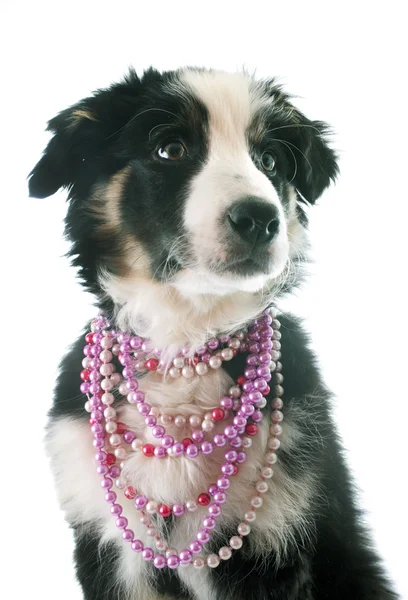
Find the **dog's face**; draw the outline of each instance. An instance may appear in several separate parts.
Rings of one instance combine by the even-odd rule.
[[[225,296],[234,292],[257,293],[282,285],[293,261],[301,254],[306,220],[300,203],[305,199],[312,204],[335,177],[337,168],[334,154],[325,141],[325,124],[307,120],[272,81],[257,81],[245,75],[190,69],[161,74],[151,69],[140,80],[133,72],[121,83],[101,91],[61,113],[50,122],[49,129],[55,133],[40,161],[31,173],[30,190],[32,195],[42,197],[52,194],[61,186],[69,187],[71,200],[67,218],[67,231],[73,242],[74,260],[91,290],[99,294],[101,287],[114,295],[112,280],[122,286],[130,282],[126,293],[131,295],[131,282],[149,281],[172,289],[182,298],[197,302],[201,296]]]

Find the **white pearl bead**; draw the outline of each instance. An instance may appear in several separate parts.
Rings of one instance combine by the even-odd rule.
[[[158,539],[155,544],[157,549],[160,551],[165,551],[167,548],[167,544],[164,540],[160,539]]]
[[[263,499],[262,498],[258,496],[254,496],[251,500],[251,502],[250,502],[252,507],[257,509],[261,507],[263,503]]]
[[[281,444],[278,438],[270,438],[268,441],[268,446],[270,450],[278,450]]]
[[[160,408],[155,406],[151,408],[150,414],[156,417],[157,418],[160,414]]]
[[[229,390],[229,395],[234,398],[239,398],[241,395],[241,390],[239,386],[231,386]]]
[[[122,479],[118,478],[117,480],[116,478],[115,484],[118,489],[124,489],[126,486],[126,484]]]
[[[236,333],[235,337],[239,339],[241,341],[243,341],[245,337],[245,333],[242,331],[240,331]]]
[[[246,449],[250,448],[252,445],[252,439],[248,437],[243,437],[242,442],[243,447]]]
[[[114,388],[113,384],[110,379],[103,379],[100,384],[102,389],[106,391],[110,391]]]
[[[167,558],[172,555],[178,555],[178,553],[177,549],[173,548],[169,548],[166,552],[166,556]]]
[[[90,357],[86,357],[82,360],[82,364],[83,368],[88,368],[90,364],[91,359]]]
[[[232,337],[229,343],[229,348],[238,350],[241,344],[240,340],[238,338],[234,337],[233,339]]]
[[[116,457],[120,460],[122,460],[126,458],[127,454],[126,449],[122,446],[120,446],[114,450],[114,453]]]
[[[211,421],[213,420],[212,413],[213,412],[206,412],[204,415],[204,419],[207,420]]]
[[[270,426],[270,431],[271,435],[275,436],[279,436],[281,435],[283,430],[281,426],[279,424],[275,424]]]
[[[114,367],[112,364],[102,364],[99,370],[100,374],[104,376],[104,377],[112,375]]]
[[[188,366],[184,366],[182,370],[182,374],[185,378],[189,378],[193,377],[195,372],[193,368],[189,364]]]
[[[146,526],[149,526],[151,522],[149,516],[147,515],[142,515],[140,518],[140,523]]]
[[[267,402],[265,398],[263,396],[262,399],[257,403],[257,407],[260,409],[264,408],[267,404]]]
[[[180,369],[184,367],[185,361],[184,357],[177,356],[179,357],[174,358],[173,363],[174,367],[175,367],[178,369]]]
[[[203,558],[199,557],[195,559],[194,558],[193,564],[194,568],[198,569],[202,569],[205,565],[205,562]]]
[[[261,475],[266,479],[269,479],[273,477],[273,472],[272,468],[268,467],[263,467],[261,471]]]
[[[154,514],[157,512],[158,508],[158,502],[153,500],[150,500],[146,505],[146,512],[149,514]]]
[[[256,514],[254,511],[250,510],[251,511],[247,511],[244,516],[246,521],[251,522],[255,521],[256,519]]]
[[[251,529],[248,523],[244,522],[243,522],[239,524],[237,529],[239,534],[245,536],[249,534],[251,530]]]
[[[99,357],[102,362],[104,362],[108,363],[112,360],[113,356],[111,352],[108,350],[104,350],[100,353]]]
[[[121,436],[118,434],[114,433],[114,434],[110,436],[109,441],[110,445],[114,447],[116,447],[120,445],[121,443]]]
[[[120,373],[115,372],[111,375],[110,379],[114,387],[119,385],[120,384],[122,380],[122,375],[121,377]]]
[[[282,373],[276,373],[275,376],[275,380],[277,384],[282,384],[284,379]]]
[[[109,421],[111,422],[107,422],[105,426],[105,429],[107,433],[112,434],[116,432],[117,430],[117,423],[113,421]]]
[[[218,553],[220,558],[223,560],[227,560],[231,558],[232,552],[230,548],[226,546],[220,548]]]
[[[277,456],[275,452],[268,452],[265,458],[267,463],[271,465],[276,463],[277,461]]]
[[[233,350],[230,348],[224,348],[221,352],[221,356],[223,360],[228,361],[232,359],[234,355]]]
[[[218,556],[214,554],[210,554],[207,558],[207,563],[208,567],[212,568],[216,568],[220,563],[220,560]]]
[[[204,375],[208,372],[208,368],[207,364],[203,362],[199,362],[196,366],[195,368],[198,375]]]
[[[140,360],[137,360],[135,364],[135,369],[138,371],[143,371],[145,370],[145,366],[144,361]]]
[[[127,396],[129,393],[129,391],[127,387],[126,383],[121,383],[118,389],[119,393],[124,396]]]
[[[174,420],[175,425],[180,428],[185,426],[187,421],[185,417],[182,415],[177,415]]]
[[[196,502],[193,500],[188,500],[186,503],[186,507],[188,511],[192,512],[196,511],[198,507]]]
[[[202,424],[202,430],[207,432],[212,431],[214,427],[214,423],[212,421],[208,420],[205,419]]]
[[[147,536],[152,537],[156,537],[157,534],[157,530],[153,527],[148,527],[146,531]]]
[[[105,419],[111,419],[115,418],[116,414],[116,410],[110,406],[105,409],[103,414],[104,414]]]
[[[220,357],[216,356],[212,356],[209,361],[209,364],[211,368],[216,369],[220,368],[222,364],[222,361]]]
[[[201,423],[201,418],[197,415],[192,415],[191,417],[190,415],[189,421],[190,425],[194,428],[196,428],[200,427]]]
[[[143,445],[143,441],[139,439],[135,439],[134,441],[133,439],[131,446],[133,451],[138,452],[136,451],[140,451]]]
[[[100,342],[101,347],[105,349],[108,349],[112,347],[113,343],[112,339],[110,337],[104,336]]]
[[[104,393],[101,398],[103,404],[110,405],[114,402],[114,395],[108,392],[106,393]]]
[[[171,415],[166,414],[162,414],[161,417],[161,421],[163,425],[168,425],[172,423],[173,421],[173,416]]]
[[[242,539],[238,536],[234,536],[230,539],[229,543],[232,549],[237,550],[241,548],[243,544],[243,543]]]
[[[173,367],[172,366],[169,370],[169,375],[173,378],[179,378],[181,375],[181,370],[177,368]]]
[[[89,413],[91,413],[93,409],[89,401],[87,401],[84,406],[86,411]]]
[[[284,394],[284,388],[280,385],[276,385],[275,388],[275,392],[276,396],[280,397],[281,396]]]
[[[268,484],[264,481],[259,481],[256,485],[256,489],[258,492],[263,494],[267,492],[269,488]]]

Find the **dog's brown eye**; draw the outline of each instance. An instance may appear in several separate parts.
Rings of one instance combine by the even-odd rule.
[[[168,160],[176,161],[181,159],[185,153],[185,149],[183,145],[179,142],[170,142],[165,146],[158,149],[158,155],[162,158]]]
[[[276,162],[274,156],[269,152],[264,152],[261,160],[263,169],[270,172],[270,171],[274,171],[275,169]]]

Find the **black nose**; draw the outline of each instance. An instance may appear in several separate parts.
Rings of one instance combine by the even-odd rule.
[[[269,244],[277,234],[279,230],[279,213],[277,207],[267,202],[255,197],[246,197],[233,205],[227,212],[227,219],[231,228],[246,242],[253,245],[258,244]]]

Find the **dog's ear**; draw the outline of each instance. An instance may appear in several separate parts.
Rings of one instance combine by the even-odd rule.
[[[290,150],[293,166],[292,181],[303,199],[313,204],[336,177],[338,173],[337,155],[328,144],[329,127],[324,122],[308,120],[304,115],[296,111],[295,116],[297,122],[285,130],[283,137],[288,143],[287,149]]]
[[[140,81],[135,72],[131,71],[122,82],[114,85],[107,89],[97,91],[94,96],[85,99],[60,113],[48,123],[47,130],[54,134],[47,146],[42,157],[29,175],[29,192],[32,197],[44,198],[53,194],[60,188],[74,185],[81,173],[89,172],[90,164],[102,159],[106,151],[113,145],[115,136],[123,129],[134,113],[135,109],[135,102],[140,84]]]

